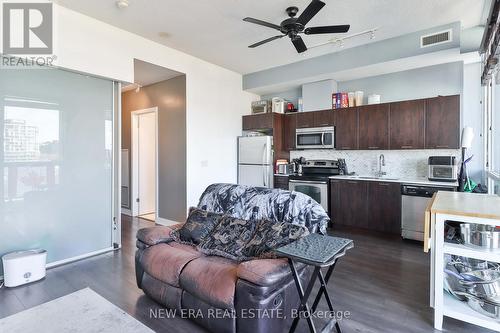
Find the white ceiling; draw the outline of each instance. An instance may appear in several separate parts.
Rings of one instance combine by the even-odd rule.
[[[340,50],[339,46],[329,45],[316,48],[298,55],[288,38],[283,38],[254,49],[246,48],[253,43],[277,34],[271,29],[244,22],[243,17],[250,16],[277,24],[286,18],[285,8],[295,4],[301,11],[309,4],[310,0],[201,0],[194,1],[166,0],[129,0],[130,6],[126,9],[121,10],[116,7],[115,0],[55,0],[61,5],[155,41],[240,73],[248,73]],[[327,4],[311,21],[308,26],[339,24],[351,24],[351,31],[345,35],[379,27],[375,40],[380,40],[461,20],[463,29],[484,24],[487,17],[487,8],[492,0],[324,0]],[[306,45],[314,45],[325,42],[336,35],[304,36]],[[352,47],[371,42],[367,35],[347,41],[344,47]],[[159,36],[166,32],[168,36]]]

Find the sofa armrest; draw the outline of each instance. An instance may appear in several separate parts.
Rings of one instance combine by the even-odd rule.
[[[177,224],[172,226],[157,226],[145,228],[138,230],[136,237],[139,243],[137,244],[142,243],[147,246],[152,246],[161,243],[167,243],[173,241],[171,234],[173,231],[179,229],[183,224]]]
[[[291,271],[287,259],[256,259],[240,263],[237,268],[237,274],[238,278],[252,283],[259,286],[271,286],[288,279],[291,277]],[[297,270],[302,270],[305,266],[304,264],[298,263],[296,264]]]

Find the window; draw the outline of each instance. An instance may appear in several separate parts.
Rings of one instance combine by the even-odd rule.
[[[498,69],[485,87],[485,125],[486,129],[485,133],[487,133],[486,140],[485,154],[486,158],[486,168],[488,176],[488,183],[489,193],[500,195],[500,75]]]

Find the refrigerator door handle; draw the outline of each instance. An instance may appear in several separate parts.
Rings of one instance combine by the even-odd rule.
[[[266,159],[267,146],[267,142],[265,145],[264,143],[264,147],[262,156],[262,160],[264,164],[267,164],[268,161],[264,160]],[[265,168],[262,168],[263,179],[263,183],[264,187],[267,187],[266,182],[266,172]]]

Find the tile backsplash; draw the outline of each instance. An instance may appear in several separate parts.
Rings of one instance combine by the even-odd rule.
[[[381,169],[386,172],[387,176],[405,179],[411,179],[427,177],[427,165],[429,156],[456,156],[457,160],[460,158],[460,149],[432,150],[331,150],[327,149],[323,150],[313,150],[303,150],[291,151],[290,156],[291,159],[303,157],[307,160],[318,159],[337,159],[342,158],[346,160],[349,172],[355,172],[360,175],[374,175],[378,170],[378,163],[380,154],[383,154],[385,158],[385,166]]]

